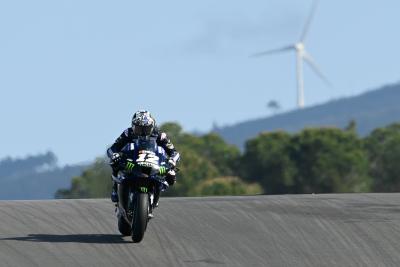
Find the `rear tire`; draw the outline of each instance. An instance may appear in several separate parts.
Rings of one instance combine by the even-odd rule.
[[[134,216],[132,226],[132,238],[133,242],[137,243],[141,241],[143,239],[144,233],[147,227],[148,218],[149,206],[149,198],[147,193],[139,193],[136,197],[134,212]]]

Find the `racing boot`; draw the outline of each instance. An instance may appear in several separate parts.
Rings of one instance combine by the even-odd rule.
[[[153,209],[159,206],[160,190],[158,187],[155,187],[154,194]]]
[[[118,193],[117,191],[118,187],[116,182],[113,181],[113,183],[111,195],[111,201],[115,203],[117,203],[119,201],[118,197]]]
[[[157,206],[158,208],[158,204],[160,193],[160,189],[157,187],[155,187],[154,190],[154,192],[151,197],[152,199],[152,205],[151,205],[149,210],[148,219],[152,219],[154,217],[153,212],[153,211]]]
[[[149,220],[153,218],[154,218],[154,216],[152,210],[148,213],[148,218]]]
[[[153,213],[153,209],[154,209],[151,205],[149,208],[148,216],[148,220],[152,219],[154,217]]]

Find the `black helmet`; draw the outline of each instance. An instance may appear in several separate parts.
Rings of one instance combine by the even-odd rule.
[[[140,110],[135,113],[132,119],[132,129],[134,134],[138,136],[150,136],[155,126],[155,121],[153,117],[151,116],[150,112],[144,110]]]

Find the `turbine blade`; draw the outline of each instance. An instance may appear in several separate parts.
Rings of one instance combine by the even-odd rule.
[[[293,45],[282,47],[281,48],[275,49],[274,49],[257,53],[254,54],[249,57],[257,57],[264,56],[268,55],[275,54],[287,51],[293,50],[294,48],[294,46]]]
[[[300,42],[304,42],[305,39],[309,31],[310,26],[316,11],[319,1],[320,0],[313,0],[313,1],[312,5],[311,10],[307,19],[305,25],[303,29],[303,31],[300,37]]]
[[[311,55],[307,53],[304,50],[303,58],[309,65],[318,76],[330,87],[332,87],[332,85],[331,83],[328,79],[322,72],[318,65],[316,64],[314,60],[311,56]]]

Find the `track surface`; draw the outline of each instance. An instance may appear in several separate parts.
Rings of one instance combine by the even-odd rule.
[[[310,195],[198,198],[164,198],[149,225],[143,241],[138,244],[131,243],[130,238],[122,238],[118,233],[112,204],[107,200],[4,201],[0,201],[0,266],[183,266],[400,266],[400,194],[344,194],[342,195]]]

